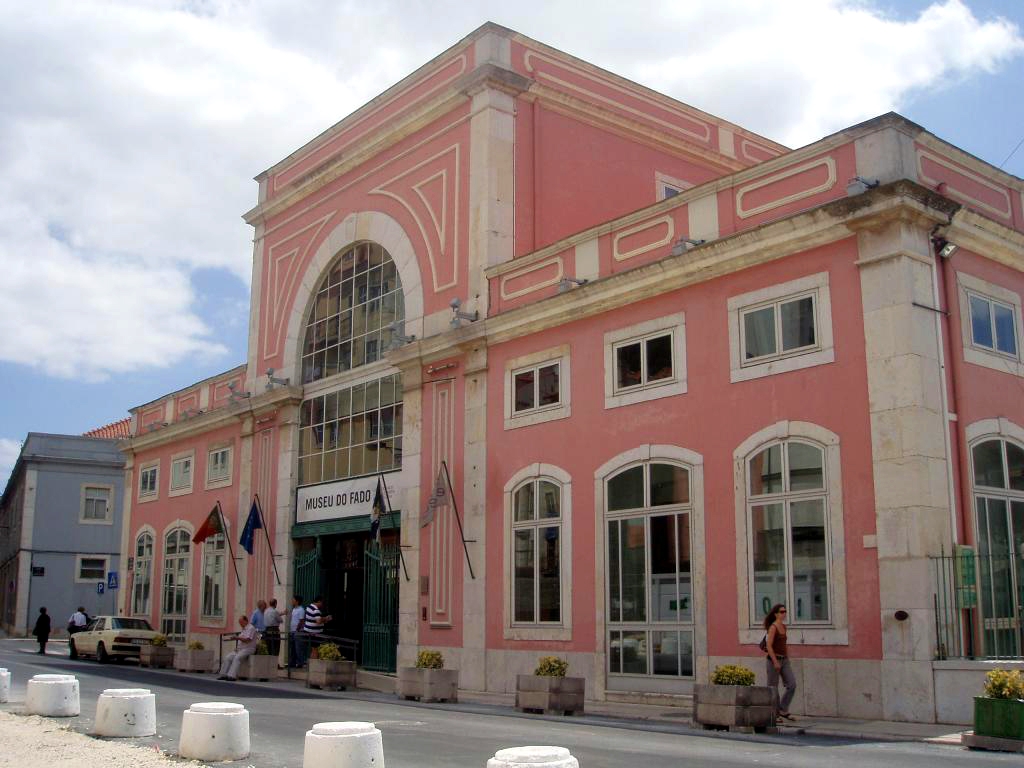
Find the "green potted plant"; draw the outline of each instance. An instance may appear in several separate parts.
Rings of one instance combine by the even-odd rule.
[[[318,658],[308,658],[306,687],[321,689],[331,688],[341,690],[356,686],[356,666],[354,661],[345,659],[338,645],[330,642],[318,645]]]
[[[533,675],[516,675],[516,708],[525,711],[541,711],[545,713],[561,712],[567,715],[584,712],[585,684],[585,677],[567,677],[568,662],[555,656],[546,656],[541,658]]]
[[[767,728],[774,728],[778,705],[777,692],[767,686],[755,686],[755,673],[745,666],[729,664],[716,667],[711,676],[710,684],[698,684],[694,686],[694,721],[706,728],[726,728],[732,730],[759,730]]]
[[[254,654],[244,658],[239,666],[238,678],[242,679],[266,681],[273,679],[276,675],[277,658],[270,655],[268,645],[261,639],[258,643]]]
[[[415,667],[401,667],[398,672],[397,689],[400,698],[432,702],[436,701],[457,702],[458,680],[458,669],[444,669],[444,657],[440,651],[432,650],[422,650],[418,653]]]
[[[140,646],[140,665],[147,667],[167,668],[174,666],[175,656],[175,649],[168,646],[168,639],[166,635],[159,633],[154,635],[149,644]]]
[[[204,673],[212,670],[214,665],[214,653],[212,649],[206,650],[203,642],[199,640],[188,641],[186,648],[176,648],[174,656],[174,667],[179,671]]]
[[[1024,675],[1018,670],[993,669],[986,674],[983,695],[974,698],[974,730],[972,734],[964,734],[962,741],[966,746],[1009,751],[1024,751],[1024,683]]]

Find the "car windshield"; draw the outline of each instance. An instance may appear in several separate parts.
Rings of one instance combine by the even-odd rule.
[[[153,631],[150,625],[145,619],[125,618],[112,618],[112,628],[126,630],[142,630]]]

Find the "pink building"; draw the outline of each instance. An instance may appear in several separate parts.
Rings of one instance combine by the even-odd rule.
[[[687,695],[718,664],[742,660],[763,676],[761,618],[773,602],[787,603],[799,690],[794,711],[854,717],[964,723],[987,656],[1022,657],[1017,566],[1024,551],[1024,418],[1021,296],[1024,291],[1024,183],[890,113],[794,151],[494,24],[487,24],[258,177],[252,300],[248,364],[132,411],[124,551],[135,560],[123,611],[149,617],[177,640],[227,631],[261,596],[324,593],[339,636],[358,639],[364,667],[386,671],[410,663],[419,648],[440,648],[465,689],[505,692],[546,653],[564,656],[595,698]],[[236,545],[254,496],[263,501],[268,533],[248,556]],[[227,536],[192,545],[191,537],[218,501],[228,520]],[[390,503],[379,545],[370,533],[377,478],[385,479]]]

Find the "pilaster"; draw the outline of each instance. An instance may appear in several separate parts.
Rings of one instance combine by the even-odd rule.
[[[403,443],[402,472],[410,474],[401,498],[392,500],[401,508],[400,545],[410,581],[406,581],[404,572],[400,575],[399,600],[399,638],[397,667],[414,666],[419,643],[420,605],[420,502],[423,394],[419,359],[413,359],[411,365],[402,366],[403,396]]]
[[[929,558],[951,542],[947,451],[944,436],[946,427],[938,313],[927,308],[935,306],[934,266],[926,224],[898,217],[858,233],[871,430],[883,654],[882,667],[882,705],[884,719],[934,722],[935,704],[931,665],[935,650],[932,577]]]
[[[467,352],[465,367],[465,397],[463,490],[464,518],[463,522],[469,558],[473,568],[472,577],[468,567],[463,569],[463,646],[460,670],[460,686],[472,690],[484,690],[486,686],[486,502],[486,488],[487,348],[481,340]]]

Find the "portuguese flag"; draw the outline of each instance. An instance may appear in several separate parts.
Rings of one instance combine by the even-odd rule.
[[[215,506],[211,511],[203,524],[196,532],[192,540],[195,543],[200,543],[211,536],[225,533],[224,529],[219,511],[219,507]]]

